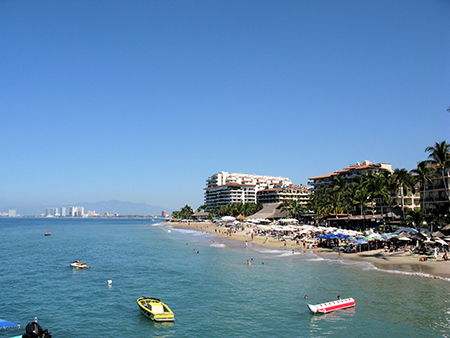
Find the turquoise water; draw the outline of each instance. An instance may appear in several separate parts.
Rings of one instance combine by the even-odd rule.
[[[340,261],[318,257],[312,253],[298,253],[293,256],[289,250],[269,250],[252,247],[247,248],[241,243],[214,241],[212,235],[194,231],[163,226],[156,221],[139,219],[79,219],[1,218],[0,223],[1,244],[0,249],[0,318],[22,324],[21,330],[8,330],[6,337],[22,334],[27,323],[37,316],[40,324],[51,332],[55,338],[90,337],[333,337],[363,336],[368,337],[448,337],[450,329],[450,281],[380,271],[365,263]],[[150,296],[159,298],[168,304],[175,313],[176,323],[155,323],[140,314],[136,301],[139,296]],[[311,315],[306,307],[307,302],[315,304],[335,299],[337,295],[355,298],[357,307],[324,315]],[[70,269],[70,263],[77,259],[85,262],[92,267],[87,270]],[[252,265],[247,267],[246,261],[253,258]],[[44,236],[45,231],[50,231],[52,236]],[[107,285],[107,280],[113,280],[111,287]]]

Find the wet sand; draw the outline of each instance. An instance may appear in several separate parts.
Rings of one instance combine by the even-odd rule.
[[[342,253],[340,256],[344,259],[369,262],[380,269],[430,277],[450,279],[450,261],[443,261],[440,254],[437,260],[432,256],[419,255],[401,251],[397,252],[385,252],[383,248],[378,250],[366,251],[358,253]],[[254,235],[253,240],[251,234],[253,229],[249,228],[243,231],[229,233],[228,228],[205,222],[170,222],[165,224],[176,227],[187,228],[200,231],[204,231],[215,235],[220,240],[228,239],[234,241],[243,243],[243,245],[254,245],[267,248],[279,249],[310,250],[321,256],[338,259],[339,255],[330,249],[321,248],[315,249],[310,249],[302,244],[292,240],[281,241],[271,237],[259,236]],[[421,260],[424,256],[428,260]]]

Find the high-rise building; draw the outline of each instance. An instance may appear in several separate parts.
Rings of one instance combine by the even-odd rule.
[[[218,207],[233,203],[257,203],[257,192],[261,190],[275,188],[280,188],[292,186],[292,182],[290,179],[283,177],[265,176],[261,175],[236,173],[229,173],[223,171],[209,177],[206,181],[205,198],[206,211],[210,210],[214,207]]]
[[[9,210],[8,213],[8,217],[16,217],[16,210]]]
[[[75,207],[71,206],[69,209],[69,216],[74,217],[83,217],[84,213],[84,207]]]
[[[65,207],[61,207],[60,211],[60,215],[63,217],[67,216],[66,215],[66,208]]]

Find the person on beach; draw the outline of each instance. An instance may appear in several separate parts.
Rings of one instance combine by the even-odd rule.
[[[246,240],[245,242],[245,246],[247,249],[248,245],[248,242]]]
[[[337,300],[340,300],[341,298],[339,294],[337,297]]]

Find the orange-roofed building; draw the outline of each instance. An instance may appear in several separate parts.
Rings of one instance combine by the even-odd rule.
[[[372,171],[373,173],[377,173],[383,170],[387,170],[392,173],[392,165],[387,163],[380,163],[374,164],[367,160],[362,163],[358,163],[351,165],[347,168],[328,174],[323,175],[309,178],[309,185],[313,186],[315,190],[319,190],[324,187],[329,187],[334,184],[334,179],[338,177],[342,177],[350,184],[356,181],[359,176],[367,175],[368,171]]]

